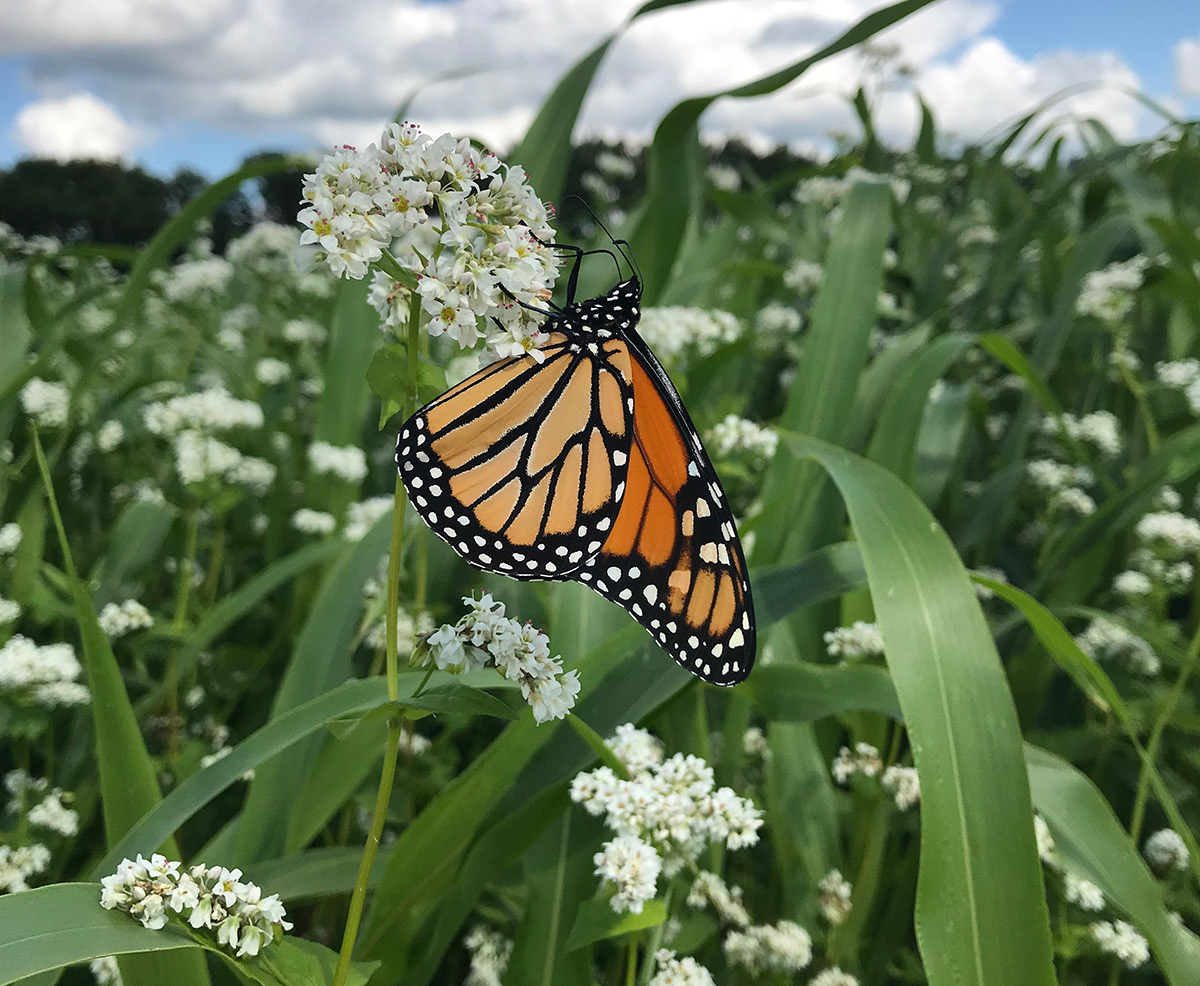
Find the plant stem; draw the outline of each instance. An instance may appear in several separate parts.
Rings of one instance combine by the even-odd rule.
[[[178,593],[173,623],[176,639],[182,639],[191,592],[197,547],[199,520],[199,508],[190,511],[187,520],[185,555],[180,569]],[[178,645],[172,645],[168,652],[167,679],[168,719],[168,743],[169,761],[173,770],[177,764],[180,740],[178,662]]]
[[[626,969],[626,976],[625,980],[626,986],[636,986],[636,980],[638,957],[638,952],[637,933],[631,932],[628,936],[628,957]]]
[[[1149,769],[1155,762],[1163,734],[1179,702],[1200,657],[1200,629],[1197,629],[1193,636],[1177,680],[1157,718],[1146,746],[1146,755],[1141,767],[1135,801],[1130,824],[1130,836],[1135,844],[1139,841],[1150,787]]]
[[[401,720],[394,716],[389,719],[383,766],[374,812],[353,890],[333,986],[345,985],[364,907],[370,874],[385,823],[395,776],[401,731]],[[398,702],[398,623],[400,562],[403,543],[403,530],[407,501],[406,492],[400,477],[396,475],[387,582],[386,639],[386,668],[388,700]],[[421,311],[419,296],[414,292],[408,318],[408,389],[404,411],[405,417],[411,414],[416,404],[417,348]],[[428,673],[416,693],[421,691],[429,678]]]

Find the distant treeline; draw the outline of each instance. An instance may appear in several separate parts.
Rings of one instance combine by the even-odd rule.
[[[205,176],[185,168],[166,178],[121,163],[86,160],[64,162],[29,158],[0,173],[0,220],[25,237],[50,236],[68,244],[89,242],[135,246],[145,243],[174,213],[209,184]],[[604,219],[614,217],[640,200],[646,184],[645,147],[590,139],[576,147],[569,170],[565,196],[578,195]],[[216,252],[258,221],[293,223],[298,210],[302,176],[309,168],[298,158],[296,167],[253,179],[212,214],[210,235]],[[717,185],[730,182],[765,181],[813,165],[783,146],[761,154],[739,140],[705,151]],[[576,235],[591,225],[585,211],[558,203],[563,234]],[[273,152],[261,152],[243,163],[277,155]]]

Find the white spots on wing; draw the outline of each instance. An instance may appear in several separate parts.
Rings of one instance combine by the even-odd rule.
[[[688,642],[689,647],[695,648],[699,646],[699,640],[697,636],[693,635],[688,638],[687,644]]]
[[[575,551],[570,554],[568,561],[573,564],[578,562],[583,556],[583,551]]]
[[[692,536],[694,529],[695,514],[690,510],[685,510],[681,519],[681,528],[684,535],[688,537]]]
[[[612,460],[615,465],[622,466],[627,462],[627,455],[624,451],[616,450],[612,454]]]
[[[717,555],[721,564],[726,565],[730,565],[730,558],[728,550],[725,544],[721,544],[717,546]]]
[[[743,634],[741,629],[737,629],[729,636],[729,644],[733,647],[741,647],[745,642]]]
[[[413,477],[410,481],[410,483],[414,489],[421,489],[424,484],[423,480],[419,477]]]
[[[623,495],[625,488],[625,482],[620,482],[617,486],[614,491],[614,495],[616,499],[620,499]]]
[[[601,531],[607,531],[611,525],[612,518],[608,517],[603,517],[596,525],[597,529]]]
[[[702,518],[707,517],[711,515],[711,510],[707,501],[702,498],[698,498],[696,505],[696,515]]]
[[[702,561],[712,564],[716,563],[718,556],[717,545],[712,542],[706,542],[699,548],[699,556]]]
[[[607,573],[610,578],[615,581],[619,581],[621,577],[621,570],[615,566],[611,566],[607,569]]]
[[[724,645],[717,643],[712,648],[712,654],[714,658],[719,658],[722,654],[724,650]]]
[[[689,475],[693,477],[699,477],[699,469],[695,460],[690,460],[687,469]]]
[[[482,553],[478,555],[479,561],[484,564],[487,565],[491,564],[492,558],[488,553]]]
[[[658,590],[656,586],[652,584],[645,586],[643,594],[647,601],[649,603],[653,605],[657,602],[658,594]]]
[[[429,469],[428,472],[429,477],[435,479],[440,478],[443,474],[443,470],[439,467],[436,466]]]

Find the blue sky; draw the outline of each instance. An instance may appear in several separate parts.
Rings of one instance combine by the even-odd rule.
[[[62,0],[79,12],[68,31],[62,21],[39,20],[39,4],[0,9],[0,167],[28,154],[121,156],[163,174],[185,165],[216,177],[257,149],[311,149],[371,139],[403,92],[450,67],[493,57],[496,67],[484,77],[430,86],[417,100],[413,113],[425,126],[479,134],[503,148],[520,135],[544,94],[563,70],[615,25],[634,0],[608,0],[603,13],[589,0],[448,0],[359,0],[345,24],[331,26],[330,9],[314,0],[291,0],[282,21],[233,0],[154,0],[161,13],[128,21],[131,5],[113,0]],[[1200,115],[1200,93],[1179,88],[1176,59],[1194,53],[1200,79],[1200,5],[1194,0],[1146,0],[1137,6],[1062,0],[942,0],[897,34],[904,59],[918,66],[916,85],[951,131],[968,139],[1070,83],[1102,78],[1125,83],[1136,77],[1145,92],[1187,115]],[[794,13],[814,8],[788,0],[739,0],[735,19],[729,3],[700,4],[644,18],[612,49],[584,113],[582,131],[643,137],[677,98],[750,78],[827,40],[848,24]],[[705,119],[713,136],[738,133],[817,147],[829,131],[850,125],[844,94],[856,84],[857,62],[845,60],[814,72],[805,99],[792,94],[736,105],[719,104]],[[1098,115],[1127,140],[1147,134],[1156,121],[1109,88],[1077,106],[1077,112]],[[882,131],[902,143],[912,125],[911,98],[886,97]],[[851,0],[828,8],[855,8],[844,16],[858,16],[878,0]]]

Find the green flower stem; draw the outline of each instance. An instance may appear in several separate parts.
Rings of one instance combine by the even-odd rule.
[[[182,640],[190,600],[197,548],[199,521],[199,509],[194,507],[187,516],[185,556],[179,574],[179,583],[173,625],[176,640]],[[169,648],[167,669],[168,731],[168,757],[173,769],[177,765],[180,742],[178,659],[178,644]]]
[[[385,823],[396,771],[402,722],[398,716],[389,718],[382,771],[374,812],[353,890],[333,986],[345,986],[364,907],[369,877]],[[388,700],[398,702],[398,623],[400,563],[403,544],[403,529],[407,503],[406,491],[397,473],[394,491],[394,500],[387,582],[386,639],[386,668]],[[419,296],[413,293],[408,322],[408,384],[404,412],[406,419],[416,406],[417,350],[421,313]],[[415,694],[420,694],[429,678],[428,673]]]
[[[635,931],[628,934],[628,957],[626,967],[626,973],[625,982],[626,986],[636,986],[638,958],[638,935]]]
[[[1190,677],[1195,670],[1200,656],[1200,627],[1194,633],[1178,678],[1156,720],[1146,746],[1145,756],[1143,760],[1129,829],[1131,838],[1136,845],[1139,841],[1149,793],[1150,781],[1148,768],[1156,761],[1163,734],[1181,698]]]

